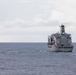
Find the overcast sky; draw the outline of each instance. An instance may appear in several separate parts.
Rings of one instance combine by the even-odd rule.
[[[59,31],[59,25],[64,24],[66,27],[66,32],[72,34],[72,38],[73,42],[76,42],[76,38],[75,40],[76,34],[76,0],[0,0],[0,42],[47,42],[48,35],[52,35],[50,34],[55,33]]]

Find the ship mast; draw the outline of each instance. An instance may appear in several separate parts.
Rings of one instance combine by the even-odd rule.
[[[60,27],[60,33],[63,34],[65,33],[65,27],[66,26],[62,25]]]

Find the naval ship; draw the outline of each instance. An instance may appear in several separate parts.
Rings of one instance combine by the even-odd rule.
[[[65,33],[65,27],[66,26],[62,25],[60,27],[60,32],[52,34],[53,35],[48,36],[48,47],[51,51],[60,52],[72,52],[73,48],[71,36],[71,34]]]

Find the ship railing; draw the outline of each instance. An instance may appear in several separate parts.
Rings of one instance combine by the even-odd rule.
[[[58,48],[73,48],[73,46],[69,47],[65,47],[55,46]]]
[[[73,48],[73,46],[67,46],[69,47],[63,46],[62,46],[55,44],[55,47],[60,48]]]

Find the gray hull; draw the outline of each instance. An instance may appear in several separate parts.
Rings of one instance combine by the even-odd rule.
[[[60,48],[56,47],[53,45],[54,46],[50,46],[49,50],[55,52],[72,52],[73,48],[74,47],[64,48]]]

